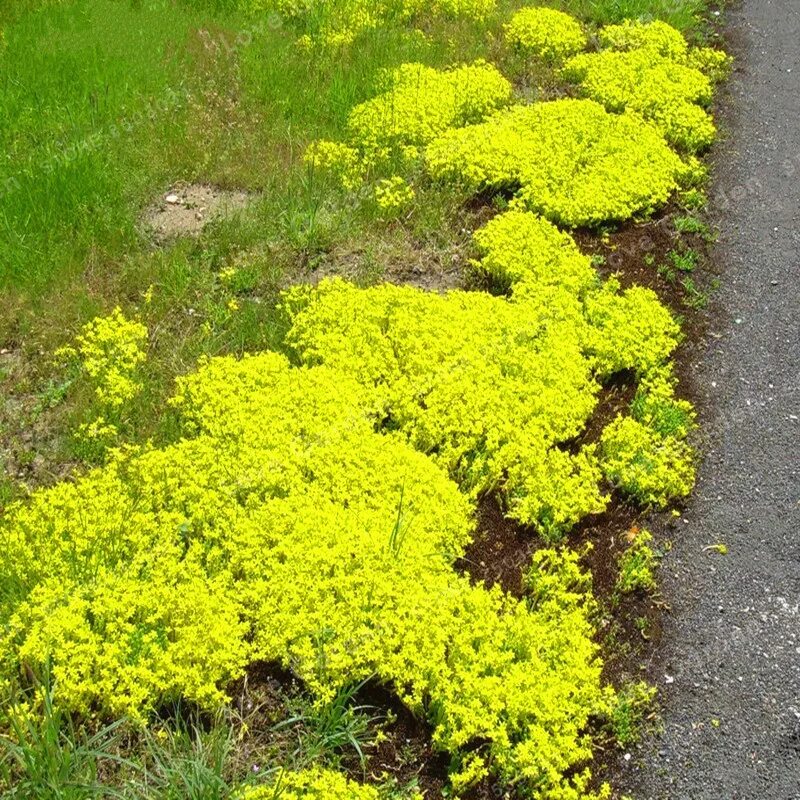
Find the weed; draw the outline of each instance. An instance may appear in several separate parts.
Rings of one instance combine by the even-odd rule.
[[[708,292],[700,289],[691,277],[687,276],[680,281],[685,293],[683,303],[688,307],[697,310],[702,310],[707,308],[710,299]]]
[[[319,706],[307,701],[295,713],[275,726],[276,731],[291,729],[295,731],[297,738],[297,746],[293,753],[295,763],[304,766],[321,761],[338,765],[342,756],[349,752],[355,753],[362,765],[366,762],[365,748],[369,740],[371,729],[378,718],[370,713],[375,710],[372,706],[354,704],[358,692],[363,689],[367,681],[343,687],[329,703]]]
[[[642,731],[643,724],[651,712],[654,700],[657,694],[657,689],[643,682],[634,682],[626,685],[618,690],[617,701],[611,717],[611,730],[615,740],[620,748],[626,748],[638,741]]]
[[[120,734],[125,721],[119,720],[93,734],[76,725],[70,716],[60,711],[54,702],[49,682],[45,680],[38,693],[40,705],[29,706],[29,699],[20,695],[12,702],[8,720],[10,733],[0,737],[0,786],[9,800],[36,798],[40,800],[86,800],[90,798],[123,796],[118,790],[103,786],[99,779],[100,769],[109,764],[113,770],[135,766],[120,756]]]
[[[657,587],[655,572],[658,565],[658,556],[651,546],[653,539],[651,534],[646,531],[634,531],[632,543],[622,554],[619,559],[619,573],[616,583],[615,591],[618,596],[640,591],[649,593],[655,591]]]
[[[666,255],[674,270],[684,273],[692,273],[697,267],[700,260],[700,253],[691,248],[682,251],[672,250]]]
[[[673,217],[673,223],[677,232],[687,234],[703,234],[709,231],[707,224],[698,217],[691,215],[680,215]]]
[[[196,800],[218,800],[227,796],[230,790],[226,777],[228,762],[235,744],[232,728],[221,714],[211,726],[204,725],[196,714],[186,722],[179,714],[172,724],[145,731],[141,775],[134,781],[129,781],[135,800],[157,797],[161,800],[182,800],[187,797]]]

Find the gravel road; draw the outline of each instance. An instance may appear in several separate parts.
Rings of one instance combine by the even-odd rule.
[[[650,668],[662,687],[664,733],[622,762],[626,788],[636,800],[800,800],[800,401],[800,0],[741,0],[727,13],[732,47],[739,63],[728,88],[725,141],[717,148],[714,205],[722,235],[717,252],[722,278],[707,344],[694,354],[692,368],[709,441],[696,495],[675,537],[675,549],[664,563],[664,592],[673,612],[667,617],[663,645]],[[718,542],[727,545],[727,555],[703,548]]]

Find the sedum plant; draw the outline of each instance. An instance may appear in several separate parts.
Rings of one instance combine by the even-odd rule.
[[[0,670],[6,682],[50,667],[57,706],[79,714],[128,715],[143,722],[162,703],[182,698],[211,710],[226,701],[225,688],[254,661],[273,661],[294,672],[322,704],[344,687],[374,675],[415,712],[431,721],[434,747],[457,755],[466,748],[501,780],[517,783],[534,798],[578,798],[588,779],[584,766],[591,754],[588,720],[609,709],[588,606],[566,589],[532,608],[494,588],[476,586],[452,568],[472,535],[471,505],[433,461],[410,448],[399,435],[375,433],[366,389],[353,379],[329,368],[292,368],[282,356],[266,354],[241,360],[217,359],[181,381],[174,403],[185,414],[187,439],[162,449],[128,450],[74,483],[62,483],[11,509],[1,522]]]
[[[579,298],[598,285],[598,277],[589,257],[583,254],[572,237],[538,215],[523,211],[510,211],[499,215],[474,233],[474,242],[481,257],[471,263],[478,273],[486,276],[494,288],[513,293],[514,298],[534,295],[544,287],[563,287]]]
[[[425,18],[451,18],[481,21],[486,19],[496,7],[496,0],[396,0],[239,0],[239,6],[253,13],[273,11],[294,22],[307,31],[300,41],[308,46],[349,46],[362,33],[379,27],[393,20],[408,22]]]
[[[83,371],[93,385],[97,404],[102,407],[118,408],[133,400],[142,388],[137,372],[146,359],[146,350],[148,335],[146,327],[140,323],[126,318],[118,306],[107,317],[97,317],[85,325],[76,339],[75,348],[62,348],[59,354],[76,356]]]
[[[415,448],[429,454],[473,496],[500,486],[505,490],[512,515],[553,535],[604,506],[595,456],[591,448],[572,456],[557,445],[578,435],[594,408],[599,387],[592,377],[592,361],[582,353],[582,320],[579,304],[565,292],[553,290],[539,307],[518,305],[481,293],[452,292],[444,296],[408,287],[384,285],[362,290],[339,279],[323,281],[318,288],[300,287],[289,291],[285,301],[294,323],[289,338],[306,364],[321,363],[357,378],[362,385],[372,388],[374,412],[385,428],[399,430]]]
[[[652,547],[653,537],[651,533],[645,530],[632,530],[633,539],[628,547],[619,558],[619,572],[615,587],[616,595],[627,595],[638,591],[645,592],[653,592],[658,588],[655,573],[658,566],[658,557]]]
[[[680,60],[686,57],[689,49],[687,41],[681,32],[661,20],[646,22],[630,19],[617,24],[604,26],[598,33],[599,44],[604,48],[623,52],[637,50],[648,50],[661,57],[676,60]]]
[[[570,15],[560,11],[544,7],[526,7],[519,10],[512,18],[505,30],[507,40],[518,50],[524,54],[532,56],[551,64],[560,63],[584,49],[587,44],[587,37],[580,23]]]
[[[598,34],[603,51],[577,55],[566,63],[563,73],[567,79],[579,85],[585,96],[602,103],[607,110],[619,113],[628,110],[635,112],[654,124],[673,146],[689,154],[707,148],[715,139],[716,131],[712,118],[705,108],[710,104],[713,93],[713,82],[721,77],[730,61],[723,52],[707,48],[690,48],[681,33],[662,22],[645,23],[629,21],[619,25],[607,26]]]
[[[97,459],[105,453],[106,449],[117,441],[131,405],[143,388],[141,369],[147,357],[148,331],[139,321],[127,319],[118,306],[110,315],[97,317],[85,324],[75,339],[75,345],[60,348],[55,355],[73,363],[92,388],[94,397],[91,409],[91,419],[78,427],[75,437],[79,450],[88,458]]]
[[[514,193],[512,207],[538,212],[554,222],[569,227],[598,225],[603,222],[625,220],[663,205],[677,187],[681,169],[681,161],[655,129],[636,115],[611,115],[601,105],[590,100],[563,99],[500,111],[481,124],[448,131],[432,141],[426,149],[427,169],[434,178],[460,182],[470,192],[489,190]]]
[[[382,217],[387,218],[393,218],[398,216],[409,208],[415,199],[415,191],[402,176],[393,176],[389,178],[380,180],[376,183],[374,196],[376,205]]]
[[[312,768],[300,771],[280,771],[268,785],[246,787],[234,793],[232,800],[275,800],[279,797],[283,800],[380,800],[382,795],[376,787],[360,784],[333,770],[321,768]]]
[[[509,515],[551,537],[562,534],[587,515],[605,508],[598,457],[592,445],[570,450],[566,445],[580,435],[594,412],[603,379],[628,369],[644,380],[666,364],[678,341],[679,327],[652,291],[635,287],[622,292],[616,280],[602,285],[590,265],[572,244],[546,222],[527,212],[512,212],[498,217],[475,235],[486,271],[514,278],[512,299],[459,290],[443,295],[385,284],[363,290],[338,278],[326,280],[316,287],[294,287],[284,297],[292,323],[288,339],[306,365],[322,364],[354,377],[371,392],[370,406],[378,425],[400,433],[449,472],[471,497],[499,488],[505,495]],[[530,248],[518,246],[532,232]]]
[[[384,91],[373,98],[355,106],[348,117],[348,131],[351,141],[365,151],[408,145],[424,145],[446,130],[477,122],[510,102],[512,94],[512,86],[494,66],[484,61],[478,61],[472,64],[459,66],[448,70],[439,70],[417,63],[404,63],[386,75]]]
[[[401,168],[406,172],[420,161],[420,147],[445,131],[479,121],[511,102],[512,86],[495,67],[483,60],[445,70],[438,70],[419,63],[405,63],[384,73],[382,90],[374,97],[355,106],[347,118],[347,142],[315,141],[306,149],[305,162],[331,176],[348,191],[355,191],[371,171],[386,172],[386,167]],[[377,198],[387,200],[390,193],[396,196],[402,176],[391,174],[374,188]]]
[[[674,380],[668,375],[657,372],[653,378],[643,383],[633,403],[630,416],[620,415],[604,430],[601,439],[601,457],[604,471],[611,482],[643,504],[664,507],[672,500],[687,496],[694,486],[696,474],[695,453],[688,439],[696,426],[694,410],[688,402],[676,399],[674,395]]]

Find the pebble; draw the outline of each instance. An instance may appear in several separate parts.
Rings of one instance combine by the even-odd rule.
[[[178,195],[174,194],[170,194],[165,197],[166,202],[173,205],[179,203],[180,199]]]

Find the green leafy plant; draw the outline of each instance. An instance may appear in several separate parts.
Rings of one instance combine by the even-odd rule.
[[[11,698],[3,713],[8,731],[0,736],[0,787],[8,800],[87,800],[100,797],[123,798],[121,791],[112,787],[103,786],[99,779],[100,770],[109,766],[114,770],[122,768],[137,769],[121,755],[121,735],[126,720],[121,719],[90,733],[85,727],[77,725],[70,715],[61,710],[54,700],[50,679],[46,674],[44,681],[35,691],[35,696],[25,696],[20,692]]]
[[[293,729],[297,736],[297,747],[293,754],[296,764],[321,762],[337,764],[343,754],[353,751],[363,766],[366,762],[365,747],[370,740],[370,729],[380,720],[373,706],[353,703],[358,693],[367,684],[367,680],[341,688],[332,700],[322,705],[309,703],[301,710],[276,725],[276,730]]]
[[[647,717],[651,713],[654,701],[657,695],[657,689],[644,682],[632,682],[625,685],[618,691],[616,703],[611,716],[610,723],[611,730],[615,740],[620,748],[626,748],[635,743],[640,738],[643,725]]]
[[[633,538],[630,544],[619,558],[619,572],[616,584],[616,591],[620,596],[640,591],[648,593],[654,592],[657,587],[655,572],[658,565],[658,556],[652,547],[653,537],[647,530],[633,530],[632,534]]]

